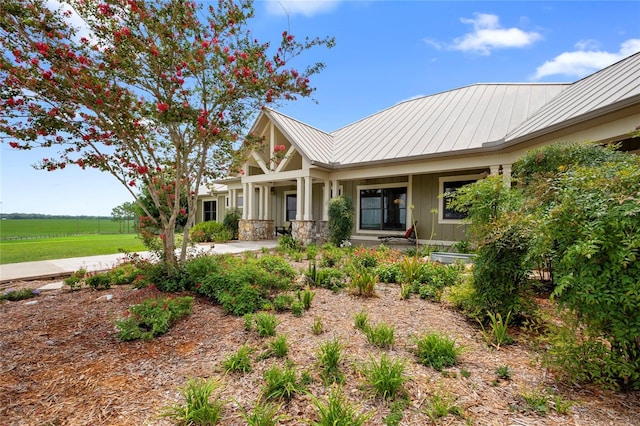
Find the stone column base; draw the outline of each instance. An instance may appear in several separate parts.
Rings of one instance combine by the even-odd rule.
[[[239,221],[238,238],[241,241],[247,241],[270,240],[274,238],[275,230],[273,220],[248,220],[242,219]]]
[[[316,229],[316,221],[312,220],[293,220],[292,223],[292,237],[302,245],[305,246],[310,244],[315,241]]]

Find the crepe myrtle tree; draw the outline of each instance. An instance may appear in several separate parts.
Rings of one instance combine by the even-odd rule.
[[[206,10],[199,3],[174,0],[69,0],[64,3],[47,0],[3,0],[0,18],[0,39],[2,46],[0,61],[0,137],[13,148],[27,150],[38,147],[57,148],[56,153],[36,164],[36,168],[51,171],[74,165],[83,169],[92,168],[112,174],[136,198],[141,187],[146,187],[159,215],[155,218],[142,203],[138,203],[153,226],[160,230],[167,273],[172,274],[186,258],[189,230],[195,219],[198,187],[213,178],[237,172],[239,152],[261,141],[254,137],[240,138],[252,117],[261,107],[312,95],[309,78],[323,68],[323,63],[315,63],[298,72],[290,63],[306,50],[319,46],[333,47],[333,38],[298,40],[285,30],[278,45],[259,42],[247,28],[253,10],[251,1],[220,0]],[[176,254],[174,235],[177,219],[181,214],[180,195],[187,190],[188,216],[180,255]]]

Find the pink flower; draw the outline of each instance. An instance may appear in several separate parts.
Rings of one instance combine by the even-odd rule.
[[[162,102],[158,102],[157,104],[157,108],[159,112],[163,113],[166,112],[169,108],[169,104]]]

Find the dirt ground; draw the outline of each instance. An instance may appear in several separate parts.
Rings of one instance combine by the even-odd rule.
[[[124,286],[100,292],[85,289],[74,292],[64,289],[45,292],[32,300],[0,303],[0,425],[169,425],[170,421],[156,417],[163,407],[181,401],[178,389],[191,377],[217,377],[222,384],[220,395],[226,402],[222,425],[245,425],[239,406],[249,409],[260,396],[263,372],[274,364],[283,365],[285,361],[277,358],[258,359],[270,341],[243,329],[243,318],[225,315],[221,308],[201,298],[195,301],[193,314],[182,320],[167,334],[150,342],[118,342],[114,321],[125,313],[128,306],[143,300],[147,292]],[[539,362],[539,354],[522,339],[498,350],[487,347],[476,327],[446,306],[417,299],[400,300],[398,286],[378,285],[376,298],[364,299],[319,288],[310,310],[300,317],[280,312],[277,333],[286,335],[290,346],[289,357],[299,372],[308,371],[314,377],[307,394],[299,394],[281,408],[285,425],[302,425],[317,420],[312,395],[321,400],[329,393],[319,376],[316,352],[321,341],[339,337],[345,346],[341,367],[346,376],[344,394],[364,412],[373,413],[368,425],[383,425],[390,408],[390,403],[374,397],[366,386],[359,366],[384,351],[391,357],[405,359],[408,382],[404,385],[410,401],[400,425],[432,425],[426,410],[433,395],[451,395],[451,402],[462,410],[464,417],[450,415],[438,421],[443,425],[640,425],[640,394],[604,392],[591,387],[571,388],[558,385]],[[464,349],[457,366],[442,373],[416,363],[411,353],[412,337],[434,329],[443,332],[456,340]],[[365,309],[372,325],[382,322],[395,326],[396,347],[383,351],[370,345],[363,334],[354,328],[353,315]],[[538,390],[573,403],[566,416],[551,409],[546,416],[523,410],[519,394]],[[222,361],[244,344],[257,348],[252,357],[253,372],[245,374],[225,374],[221,366]],[[497,380],[496,367],[510,366],[511,380]],[[312,324],[320,317],[325,331],[319,335],[313,335]],[[16,286],[36,286],[44,283],[16,283]]]

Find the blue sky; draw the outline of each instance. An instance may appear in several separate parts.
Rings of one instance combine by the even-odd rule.
[[[310,50],[293,65],[299,68],[317,61],[325,62],[327,68],[311,82],[317,89],[314,97],[317,103],[304,99],[278,109],[284,113],[326,131],[332,131],[405,100],[482,82],[573,82],[618,60],[640,50],[640,1],[446,1],[276,1],[262,0],[255,3],[256,16],[250,27],[259,40],[276,40],[285,29],[299,38],[306,36],[332,36],[336,38],[336,48]],[[109,175],[71,167],[51,173],[35,170],[29,165],[52,153],[45,151],[17,152],[2,143],[0,147],[1,177],[0,190],[1,212],[83,215],[109,215],[113,207],[132,199],[127,191]]]

